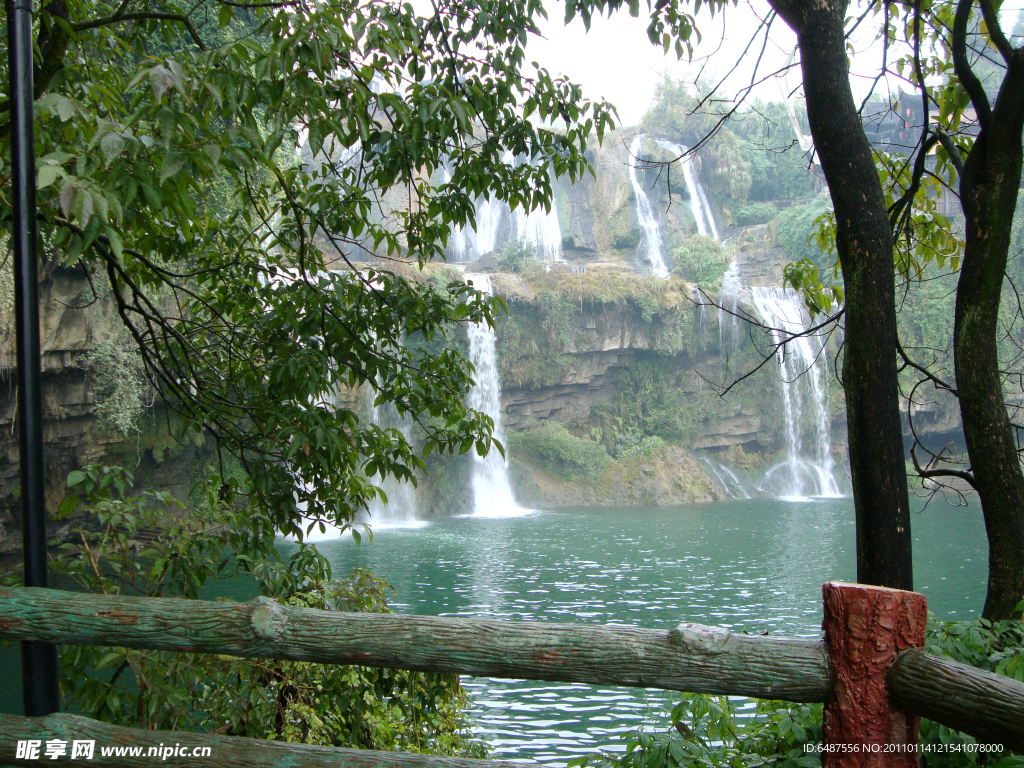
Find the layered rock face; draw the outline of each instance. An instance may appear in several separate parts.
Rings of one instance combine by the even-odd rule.
[[[46,494],[48,508],[56,509],[64,495],[66,475],[72,470],[101,460],[111,445],[121,441],[98,428],[90,376],[82,362],[88,351],[108,337],[114,328],[111,308],[102,302],[94,302],[88,282],[78,271],[56,270],[41,282],[41,324],[42,372],[44,425]],[[9,367],[0,372],[0,528],[0,555],[20,550],[20,509],[14,493],[19,484],[19,468],[15,370]],[[10,357],[13,364],[13,348]]]

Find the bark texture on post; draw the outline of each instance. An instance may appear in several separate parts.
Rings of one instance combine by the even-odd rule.
[[[828,768],[918,768],[917,746],[919,718],[894,708],[887,690],[886,675],[898,653],[908,648],[923,647],[928,606],[924,596],[916,593],[863,585],[828,582],[823,587],[825,636],[834,675],[833,690],[826,700],[823,731],[825,745],[837,745],[838,749],[824,754]],[[893,745],[889,750],[867,745]]]

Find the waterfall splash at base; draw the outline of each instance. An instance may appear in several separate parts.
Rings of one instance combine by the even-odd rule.
[[[790,288],[751,288],[751,299],[763,322],[769,327],[773,342],[777,347],[778,372],[781,383],[787,456],[785,460],[767,471],[758,487],[759,491],[781,498],[798,499],[841,496],[833,471],[830,441],[831,424],[826,400],[827,378],[827,361],[823,338],[816,334],[795,337],[811,325],[800,295]],[[805,430],[805,420],[811,422]]]
[[[468,395],[467,406],[492,418],[494,425],[492,436],[504,445],[505,439],[501,415],[501,386],[498,372],[495,331],[485,323],[470,324],[467,329],[470,359],[475,369],[474,379],[475,383]],[[473,453],[472,487],[474,502],[473,517],[513,517],[531,514],[533,510],[522,508],[515,502],[508,475],[507,461],[497,449],[493,448],[483,457]],[[489,275],[467,275],[477,288],[487,292],[491,291]]]

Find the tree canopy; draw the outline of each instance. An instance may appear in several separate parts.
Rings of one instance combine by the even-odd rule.
[[[587,171],[586,146],[614,123],[610,106],[585,100],[577,87],[525,62],[524,45],[544,7],[538,0],[439,1],[427,17],[404,5],[372,0],[238,4],[229,2],[120,4],[51,0],[37,13],[36,124],[39,229],[45,270],[76,269],[90,280],[97,301],[111,301],[139,348],[149,379],[179,417],[180,431],[206,430],[246,465],[252,523],[241,535],[266,547],[279,532],[299,535],[301,516],[345,525],[378,493],[369,476],[412,479],[424,459],[398,432],[363,423],[351,409],[332,407],[339,388],[372,387],[377,400],[420,422],[427,435],[425,451],[489,450],[491,420],[462,404],[472,373],[459,352],[401,340],[429,341],[463,322],[490,322],[499,303],[460,281],[425,281],[389,268],[389,259],[419,265],[441,257],[450,228],[473,224],[475,197],[486,194],[525,208],[549,204],[550,169],[574,180]],[[0,124],[5,186],[9,185],[9,123]],[[11,228],[9,194],[0,199],[0,228]],[[295,147],[302,142],[319,162],[303,164]],[[502,163],[507,150],[530,162]],[[226,482],[224,496],[242,490]]]

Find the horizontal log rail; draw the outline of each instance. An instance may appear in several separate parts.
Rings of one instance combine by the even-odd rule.
[[[57,644],[86,644],[395,668],[479,676],[626,686],[804,702],[824,702],[831,694],[833,679],[828,650],[821,641],[735,634],[725,629],[684,623],[671,630],[547,623],[332,612],[281,605],[264,597],[241,603],[83,594],[36,588],[0,588],[0,640],[34,640]],[[883,679],[895,706],[989,742],[1024,751],[1024,683],[913,649],[901,651]],[[26,733],[25,728],[114,728],[101,723],[65,715],[11,720],[0,715],[0,733]],[[274,762],[265,764],[321,766],[319,753],[309,752],[308,762]],[[334,762],[340,765],[380,765],[370,753],[360,752],[369,762]],[[9,738],[0,735],[0,766],[6,758]],[[103,764],[127,768],[143,763],[122,761]],[[485,765],[476,760],[428,765]],[[854,590],[857,586],[832,583],[826,589]],[[264,765],[246,758],[245,765]]]
[[[36,588],[0,588],[0,639],[142,648],[452,673],[476,676],[614,685],[806,702],[824,702],[831,680],[827,655],[820,641],[741,635],[723,629],[683,623],[671,631],[569,624],[322,611],[281,605],[267,598],[235,603],[88,594]]]
[[[987,672],[953,660],[914,649],[901,652],[887,674],[888,689],[895,704],[901,708],[973,736],[981,743],[992,742],[1004,744],[1008,748],[1024,752],[1024,684],[1008,677]]]
[[[219,768],[537,768],[535,763],[480,760],[421,754],[325,747],[178,731],[157,731],[126,728],[70,714],[53,714],[39,719],[0,714],[0,765],[37,766],[50,763],[41,746],[35,759],[17,758],[17,741],[37,740],[44,743],[53,739],[66,742],[68,752],[57,760],[57,765],[69,760],[74,740],[93,741],[93,758],[70,762],[100,768],[152,768],[156,765],[180,768],[215,765]],[[102,755],[103,747],[127,750],[137,747],[139,754]],[[204,757],[203,748],[210,748]]]

